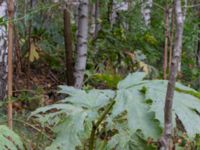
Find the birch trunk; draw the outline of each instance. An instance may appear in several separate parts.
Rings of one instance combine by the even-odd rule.
[[[184,8],[182,13],[183,15],[183,21],[185,21],[185,18],[187,14],[187,7],[188,3],[187,0],[184,0]],[[181,57],[178,64],[178,73],[181,73]]]
[[[4,99],[6,95],[7,85],[8,68],[8,56],[7,39],[8,38],[7,36],[6,23],[2,23],[1,21],[0,28],[0,100]],[[0,0],[0,18],[3,18],[3,22],[6,17],[7,19],[7,4],[6,0]]]
[[[109,20],[111,27],[112,28],[116,21],[117,15],[116,8],[115,10],[116,1],[114,0],[110,0],[108,6],[108,12]]]
[[[172,55],[173,51],[173,44],[174,36],[174,32],[175,22],[174,24],[175,20],[175,14],[174,10],[175,12],[174,7],[173,5],[171,12],[171,20],[170,18],[171,22],[171,29],[169,39],[170,45],[169,46],[169,73],[171,68],[170,67],[171,67],[172,57],[173,53]]]
[[[160,150],[169,150],[172,131],[172,109],[174,93],[175,88],[176,76],[178,68],[178,65],[180,61],[182,48],[183,27],[183,21],[184,23],[180,0],[175,0],[175,4],[176,22],[176,37],[175,44],[172,61],[171,66],[170,75],[167,90],[165,102],[164,115],[164,129],[162,137],[160,139]]]
[[[75,66],[75,71],[74,75],[75,79],[75,85],[73,85],[77,88],[82,88],[83,85],[84,73],[86,66],[87,52],[87,48],[88,30],[88,0],[80,0],[80,2],[78,10],[78,26],[77,43],[77,54]]]
[[[148,27],[151,21],[151,9],[153,4],[153,0],[142,0],[141,12],[144,19],[145,25]]]
[[[164,53],[163,57],[164,55],[163,64],[163,79],[166,80],[167,78],[167,68],[168,54],[168,46],[169,32],[169,10],[168,6],[166,6],[165,11],[165,42]]]
[[[118,13],[123,11],[127,11],[129,7],[128,5],[130,4],[126,1],[120,2],[119,2],[116,0],[110,0],[108,5],[109,21],[111,25],[111,29],[115,23],[116,24],[119,18],[119,14]]]

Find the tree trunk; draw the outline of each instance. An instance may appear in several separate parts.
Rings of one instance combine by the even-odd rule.
[[[28,23],[28,32],[27,30],[28,34],[27,38],[28,48],[29,54],[27,68],[27,75],[26,76],[27,80],[26,85],[27,83],[27,89],[29,89],[30,76],[31,72],[30,74],[31,70],[30,66],[31,68],[31,64],[30,59],[32,51],[31,53],[32,49],[31,48],[32,39],[31,37],[32,29],[32,19],[31,17]],[[33,0],[30,0],[29,3],[29,10],[32,10],[33,6]]]
[[[100,29],[100,25],[98,20],[100,15],[99,8],[99,0],[96,0],[95,5],[95,11],[94,15],[95,21],[95,25],[94,36],[93,34],[94,39],[96,39],[99,31]]]
[[[197,46],[197,52],[196,57],[197,67],[200,68],[200,31],[198,34],[198,39],[197,43],[198,41]],[[200,6],[198,6],[197,10],[196,8],[197,12],[197,18],[199,18],[200,20]],[[200,22],[198,25],[198,30],[200,30]],[[197,4],[199,3],[195,1],[195,4]]]
[[[164,49],[164,53],[163,57],[164,55],[163,64],[163,79],[166,80],[167,78],[167,68],[168,54],[168,47],[169,33],[169,10],[168,6],[166,6],[165,11],[165,44]]]
[[[8,56],[7,41],[8,36],[7,38],[6,22],[4,25],[4,23],[0,25],[0,100],[4,99],[6,95],[7,85],[8,68]],[[7,4],[6,0],[0,0],[0,18],[3,18],[3,21],[6,17],[7,19]]]
[[[175,4],[176,20],[176,37],[174,50],[171,67],[169,80],[167,90],[165,102],[164,115],[164,129],[162,137],[161,137],[159,142],[160,144],[160,150],[169,150],[170,143],[172,131],[172,109],[174,93],[176,78],[176,76],[178,68],[178,64],[180,60],[182,48],[183,27],[183,21],[184,23],[180,0],[175,0]]]
[[[169,50],[169,71],[170,73],[172,59],[173,53],[173,46],[174,34],[174,30],[175,22],[174,24],[175,17],[174,6],[172,7],[171,16],[171,30],[169,39],[170,43]]]
[[[75,66],[75,71],[74,75],[75,77],[75,87],[77,88],[81,88],[83,85],[84,73],[86,66],[87,52],[87,48],[88,30],[88,0],[80,0],[80,2],[78,10],[78,26],[77,43],[77,54]]]
[[[12,94],[13,88],[12,90],[13,80],[13,66],[12,62],[13,58],[12,59],[13,55],[13,37],[14,39],[13,34],[13,23],[12,19],[13,21],[14,11],[14,0],[8,0],[8,124],[9,128],[13,129],[11,128],[13,127],[12,116]]]
[[[108,20],[111,26],[111,28],[112,28],[116,21],[117,15],[116,9],[114,9],[115,4],[116,4],[115,0],[109,0],[108,7]]]
[[[71,24],[71,19],[69,10],[66,8],[64,10],[64,15],[63,19],[64,23],[64,35],[65,47],[66,63],[66,73],[67,81],[67,85],[71,86],[74,85],[73,68],[73,48],[72,41]],[[69,6],[65,6],[67,7]]]
[[[185,19],[187,12],[187,7],[188,3],[187,0],[184,0],[184,5],[182,14],[183,16],[183,21],[185,21]],[[182,75],[181,74],[181,57],[180,57],[178,65],[178,74]]]
[[[151,19],[151,9],[153,4],[153,0],[142,0],[142,3],[141,12],[144,19],[145,25],[148,27],[150,23]]]
[[[200,33],[198,33],[198,41],[197,54],[197,65],[199,69],[200,67]],[[200,23],[198,26],[198,27],[200,31]],[[200,18],[200,17],[199,16],[199,18]]]

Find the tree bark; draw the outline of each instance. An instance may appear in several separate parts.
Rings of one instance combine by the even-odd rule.
[[[8,37],[6,27],[6,22],[5,24],[2,22],[0,25],[0,100],[2,100],[4,99],[6,95],[7,85],[8,68],[8,56],[7,39]],[[7,4],[6,0],[1,0],[0,3],[0,18],[3,18],[3,21],[7,18]]]
[[[31,39],[32,27],[32,19],[31,17],[28,23],[28,32],[27,41],[29,54],[27,68],[27,73],[26,78],[27,76],[27,83],[26,81],[27,87],[28,90],[29,88],[30,76],[31,68],[31,64],[30,60],[32,48],[31,50],[32,37]],[[31,11],[33,7],[33,0],[30,0],[29,3],[29,10]]]
[[[198,41],[197,54],[197,65],[199,69],[200,67],[200,33],[198,33]],[[198,27],[200,31],[200,23],[198,26]],[[199,18],[200,18],[200,17],[199,16]]]
[[[98,20],[100,15],[99,8],[99,0],[96,0],[95,5],[95,11],[94,15],[95,21],[95,28],[93,38],[96,39],[100,28],[100,25]]]
[[[171,16],[171,30],[169,39],[170,43],[169,50],[169,71],[170,73],[172,59],[173,51],[173,46],[174,34],[174,30],[175,22],[174,24],[175,17],[174,6],[172,7]]]
[[[112,28],[116,21],[117,15],[116,9],[114,9],[114,6],[116,2],[114,1],[116,0],[109,0],[108,5],[108,22],[110,23],[111,27]]]
[[[197,52],[196,57],[197,67],[200,68],[200,33],[198,33],[198,37],[197,46]],[[198,6],[197,10],[196,8],[197,14],[197,18],[199,18],[200,20],[200,6]],[[198,30],[200,30],[200,22],[198,25]],[[195,1],[195,4],[197,4],[199,3]]]
[[[14,39],[13,34],[13,23],[12,19],[13,21],[14,11],[14,0],[8,0],[8,124],[9,128],[13,129],[11,128],[13,127],[12,116],[12,96],[13,88],[12,90],[13,80],[13,66],[12,62],[13,58],[12,59],[13,53],[13,37]]]
[[[74,86],[77,88],[82,88],[83,84],[84,76],[84,72],[86,68],[87,51],[87,47],[88,31],[88,0],[80,0],[80,2],[78,10],[78,26],[77,43],[77,54],[75,66],[75,72],[74,74],[75,78],[75,82]]]
[[[183,21],[184,23],[180,0],[175,0],[175,4],[176,20],[176,37],[174,51],[171,66],[170,75],[167,90],[165,102],[164,113],[164,129],[162,137],[161,137],[159,142],[160,144],[160,150],[169,150],[172,128],[172,109],[174,93],[176,78],[176,76],[178,68],[178,64],[180,60],[182,48],[183,27]]]
[[[163,57],[164,55],[163,64],[163,79],[166,80],[167,78],[167,69],[168,55],[168,47],[169,33],[169,10],[168,6],[166,6],[165,11],[165,44],[164,49],[164,53]]]
[[[148,27],[151,21],[151,9],[153,4],[153,0],[142,0],[142,3],[141,12],[144,19],[145,25]]]
[[[184,0],[184,4],[183,11],[182,12],[183,20],[184,22],[187,12],[187,7],[188,3],[187,0]],[[180,57],[178,65],[178,74],[182,75],[181,74],[181,57]]]
[[[74,85],[74,81],[73,70],[74,70],[73,65],[73,48],[72,41],[71,24],[71,19],[69,10],[67,9],[68,7],[67,5],[66,8],[64,10],[64,15],[63,19],[64,23],[64,35],[65,47],[66,63],[65,62],[66,68],[66,73],[67,81],[67,85],[71,86]]]

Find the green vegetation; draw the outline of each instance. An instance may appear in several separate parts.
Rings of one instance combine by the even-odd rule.
[[[166,122],[164,116],[168,82],[172,73],[176,79],[172,109],[172,135],[170,140],[172,149],[183,150],[200,150],[200,12],[200,2],[196,0],[180,0],[182,10],[184,19],[181,58],[177,61],[179,65],[177,73],[171,71],[171,58],[175,55],[178,26],[176,22],[175,2],[179,0],[45,0],[16,0],[13,15],[9,21],[8,4],[12,4],[13,0],[0,0],[0,134],[0,150],[154,150],[159,149],[160,141]],[[13,37],[7,38],[11,30],[9,24],[13,25]],[[7,53],[9,45],[13,46],[10,58]],[[12,55],[13,67],[9,66],[7,60],[11,60]],[[8,71],[14,77],[8,79]],[[14,124],[12,128],[8,123]],[[8,107],[9,102],[13,103]]]
[[[110,149],[115,148],[120,150],[123,149],[145,149],[146,146],[152,149],[156,149],[155,144],[161,134],[162,129],[164,126],[163,111],[167,81],[159,80],[143,80],[145,74],[141,72],[130,74],[123,80],[118,83],[118,89],[114,91],[112,90],[100,90],[96,89],[88,90],[81,90],[66,86],[60,86],[61,90],[58,92],[69,95],[64,99],[55,104],[45,107],[39,108],[30,115],[40,122],[42,126],[52,126],[56,137],[55,141],[46,149],[65,149],[67,146],[69,150],[74,150],[76,146],[82,149],[87,148],[88,146],[103,147],[103,149]],[[176,92],[174,99],[173,114],[174,130],[178,130],[178,132],[186,132],[190,140],[193,139],[200,131],[198,127],[200,120],[198,114],[200,111],[200,102],[198,98],[189,93],[182,93]],[[184,91],[185,90],[189,90],[195,92],[195,91],[179,83],[178,83],[176,87]],[[148,141],[152,141],[147,146]],[[192,123],[190,120],[192,117]],[[182,125],[184,128],[181,129]]]

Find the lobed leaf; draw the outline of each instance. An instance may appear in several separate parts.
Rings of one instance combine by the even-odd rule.
[[[8,149],[13,150],[24,150],[24,147],[22,142],[19,136],[14,132],[4,125],[1,125],[0,128],[0,149],[4,150]]]

